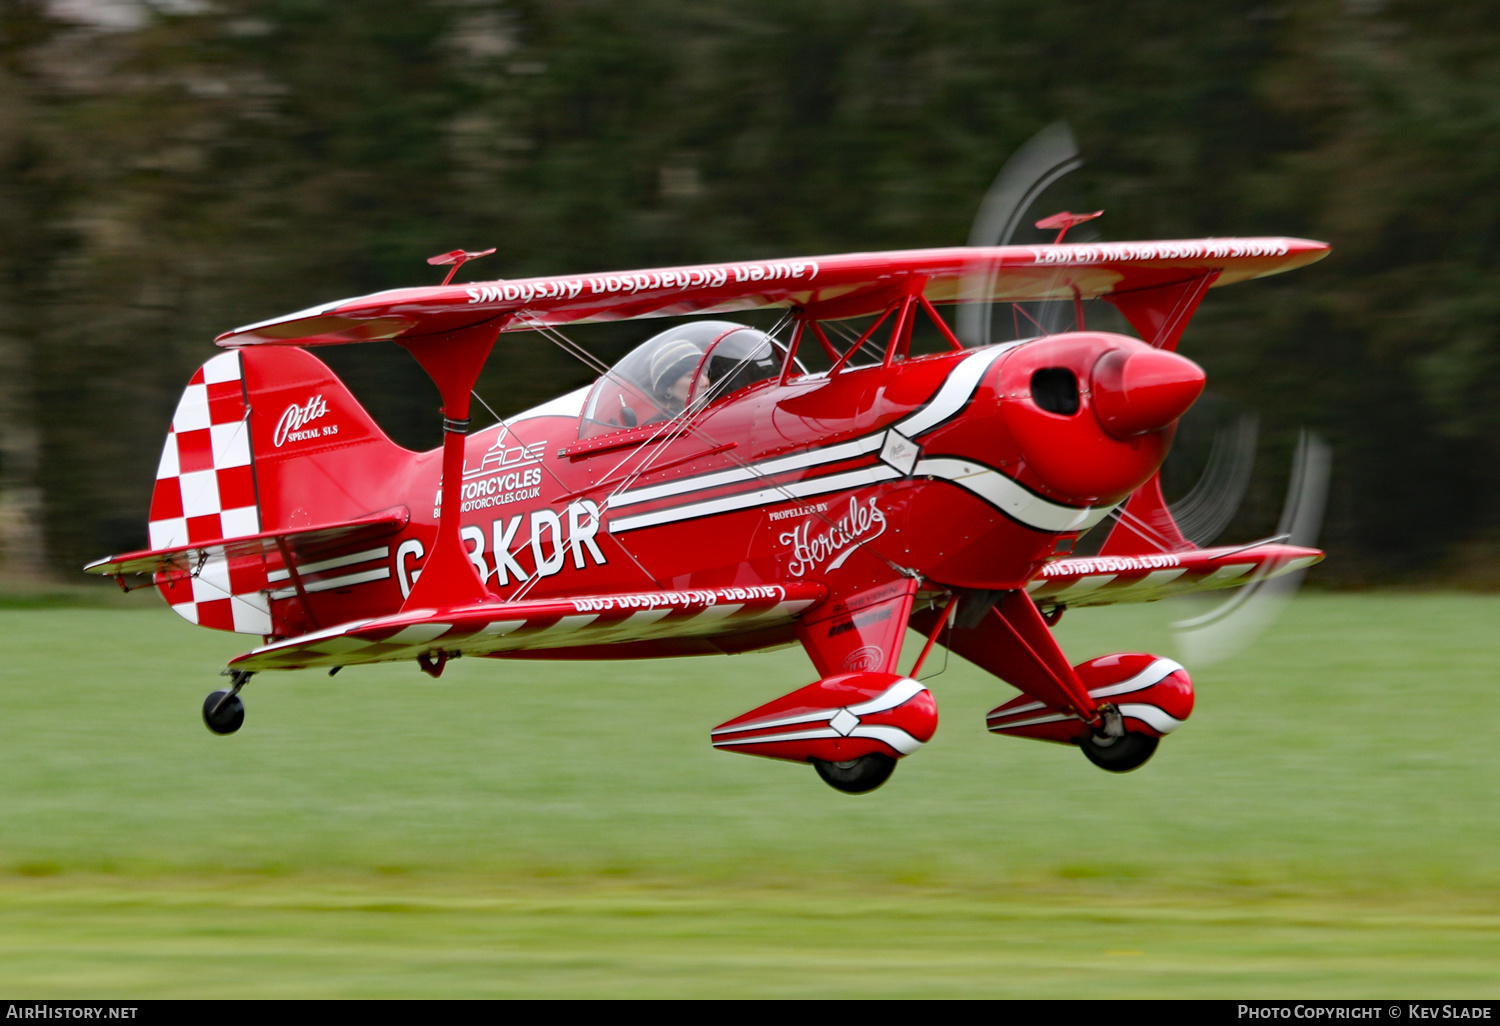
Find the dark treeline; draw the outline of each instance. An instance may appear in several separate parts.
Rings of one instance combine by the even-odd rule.
[[[1497,167],[1500,163],[1500,6],[1474,2],[1327,0],[1120,3],[1116,0],[551,0],[535,3],[480,0],[227,0],[176,2],[0,0],[0,569],[73,573],[86,558],[143,545],[146,502],[166,425],[183,383],[223,329],[334,298],[436,279],[423,258],[454,246],[500,250],[463,274],[472,279],[963,242],[982,192],[1009,153],[1046,123],[1069,121],[1089,163],[1072,188],[1107,213],[1100,230],[1110,239],[1287,233],[1332,241],[1335,255],[1308,271],[1212,293],[1183,343],[1226,400],[1260,412],[1269,454],[1284,456],[1301,424],[1322,432],[1336,450],[1323,579],[1357,582],[1457,576],[1480,584],[1500,538],[1500,305]],[[402,353],[378,344],[329,356],[400,442],[434,443],[436,395]],[[538,339],[517,335],[498,348],[479,393],[504,414],[586,381],[585,369]],[[1273,458],[1238,525],[1256,530],[1280,500]],[[579,338],[608,350],[632,334],[613,328]]]

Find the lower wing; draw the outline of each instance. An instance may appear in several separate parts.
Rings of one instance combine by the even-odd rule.
[[[1026,589],[1038,606],[1095,606],[1129,602],[1148,602],[1175,595],[1239,586],[1255,579],[1265,579],[1301,570],[1321,560],[1325,554],[1318,549],[1260,541],[1246,545],[1131,555],[1117,555],[1063,559],[1048,564]]]
[[[742,633],[784,625],[826,596],[826,588],[816,584],[795,584],[594,595],[518,602],[492,601],[435,610],[412,610],[369,620],[360,620],[259,647],[230,661],[230,668],[239,671],[325,667],[461,655],[485,655],[531,649],[555,649]]]

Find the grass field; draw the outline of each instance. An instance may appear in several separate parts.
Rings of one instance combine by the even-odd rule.
[[[0,608],[0,994],[14,996],[822,995],[1500,997],[1500,713],[1493,699],[1500,653],[1500,599],[1472,595],[1304,595],[1252,655],[1196,673],[1198,710],[1140,772],[1109,776],[1069,749],[986,735],[982,715],[1012,692],[955,658],[931,683],[943,716],[937,738],[870,796],[837,795],[805,768],[712,751],[708,728],[813,677],[800,651],[710,660],[592,664],[458,661],[435,683],[407,666],[261,675],[247,688],[247,726],[231,739],[208,734],[197,707],[241,639],[191,628],[162,608]],[[1171,651],[1163,626],[1168,609],[1071,611],[1058,631],[1074,660],[1117,649]]]

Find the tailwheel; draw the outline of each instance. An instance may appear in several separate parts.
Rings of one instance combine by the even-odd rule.
[[[204,722],[210,731],[218,735],[229,735],[239,730],[243,723],[245,712],[243,703],[238,694],[252,674],[245,671],[226,671],[231,676],[232,688],[212,691],[205,699],[202,710]]]
[[[204,721],[209,730],[218,735],[227,735],[235,733],[242,726],[245,713],[243,701],[229,689],[221,689],[210,693],[204,701],[203,710]]]
[[[820,777],[830,786],[842,792],[853,794],[865,793],[878,788],[891,776],[896,765],[896,759],[883,754],[873,753],[852,760],[832,762],[815,758],[810,760]]]
[[[1079,744],[1084,754],[1094,765],[1111,772],[1122,773],[1136,769],[1149,760],[1156,750],[1160,739],[1154,736],[1135,732],[1127,732],[1119,736],[1112,736],[1090,733],[1080,739]]]

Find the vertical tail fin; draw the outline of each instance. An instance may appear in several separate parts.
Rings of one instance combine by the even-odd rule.
[[[414,454],[391,441],[326,364],[305,350],[276,346],[241,349],[255,472],[263,530],[295,529],[313,524],[351,520],[391,505],[397,476],[409,466]]]
[[[393,478],[415,455],[391,442],[326,365],[300,349],[268,347],[224,352],[197,369],[181,397],[164,445],[150,508],[149,535],[151,549],[166,549],[355,519],[389,505]],[[266,560],[258,555],[232,556],[219,547],[193,574],[157,574],[156,585],[172,608],[194,624],[262,636],[273,632]]]

